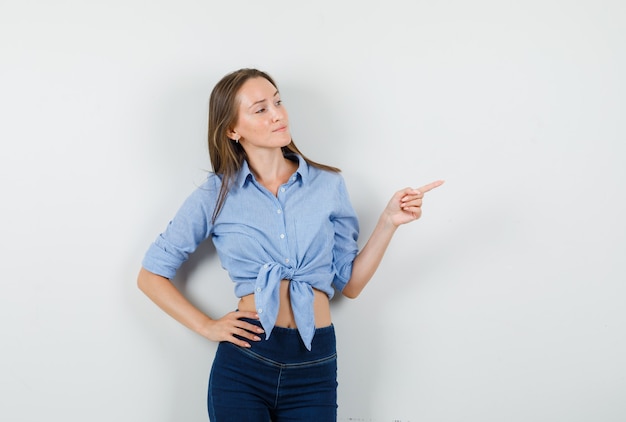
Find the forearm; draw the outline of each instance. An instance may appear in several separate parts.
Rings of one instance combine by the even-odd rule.
[[[387,213],[383,212],[378,221],[376,226],[366,244],[356,257],[353,263],[352,273],[350,279],[342,292],[343,295],[350,298],[356,298],[366,286],[376,271],[397,228],[392,222]]]
[[[189,302],[170,281],[166,278],[153,273],[141,267],[137,282],[140,289],[144,293],[156,304],[168,314],[179,322],[200,335],[207,336],[207,328],[213,321],[206,315]]]

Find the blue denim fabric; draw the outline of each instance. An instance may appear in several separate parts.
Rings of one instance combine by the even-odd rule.
[[[257,310],[264,329],[270,338],[279,308],[279,286],[282,279],[290,280],[290,294],[295,321],[305,344],[309,349],[315,328],[313,306],[313,288],[322,291],[332,298],[335,289],[342,291],[351,276],[353,261],[358,251],[357,239],[359,230],[357,216],[350,202],[343,178],[340,174],[322,170],[308,165],[301,157],[294,155],[289,158],[299,161],[299,167],[289,180],[279,188],[276,196],[258,183],[245,161],[230,190],[220,214],[212,225],[212,217],[222,179],[214,174],[188,197],[167,227],[156,239],[146,253],[142,265],[148,271],[171,279],[180,266],[201,242],[211,237],[222,263],[235,285],[235,296],[240,297],[254,293]]]
[[[288,421],[309,422],[335,422],[337,417],[337,380],[336,343],[334,327],[332,326],[316,329],[311,352],[305,347],[296,329],[275,327],[273,335],[267,341],[251,342],[251,348],[242,348],[227,342],[220,343],[212,367],[208,392],[208,407],[209,417],[212,422],[284,422]],[[257,325],[259,321],[245,320]]]

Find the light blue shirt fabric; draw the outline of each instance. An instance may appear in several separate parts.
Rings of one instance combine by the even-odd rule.
[[[342,291],[351,275],[353,261],[357,254],[358,220],[350,201],[343,178],[340,174],[322,170],[308,165],[301,157],[294,155],[288,157],[299,162],[298,169],[285,184],[281,185],[276,196],[258,183],[245,161],[232,186],[223,207],[214,224],[211,221],[221,184],[221,177],[211,173],[205,182],[188,197],[166,228],[149,247],[142,264],[148,271],[171,279],[182,264],[201,242],[211,237],[224,268],[235,284],[235,293],[238,298],[253,293],[260,320],[268,339],[275,324],[279,308],[279,287],[282,279],[290,280],[290,295],[295,321],[305,346],[310,350],[315,330],[313,303],[313,288],[326,293],[330,299],[334,294],[334,289]]]

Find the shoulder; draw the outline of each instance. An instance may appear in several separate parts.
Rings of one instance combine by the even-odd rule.
[[[308,176],[312,183],[324,183],[332,185],[344,184],[344,180],[342,174],[339,172],[323,169],[307,164],[308,170]]]
[[[219,192],[222,182],[222,176],[212,172],[209,172],[204,182],[200,185],[198,189],[200,189],[206,192]]]
[[[209,173],[203,183],[197,186],[186,199],[184,205],[188,207],[211,208],[214,206],[221,187],[221,177],[213,173]]]
[[[343,175],[338,172],[318,168],[310,166],[311,171],[307,182],[310,190],[316,194],[319,200],[320,196],[333,209],[339,208],[341,209],[350,203],[350,197]]]
[[[218,194],[221,186],[221,177],[212,172],[207,175],[205,180],[192,191],[190,197],[210,197]]]

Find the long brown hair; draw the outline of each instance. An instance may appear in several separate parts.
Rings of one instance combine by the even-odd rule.
[[[241,145],[229,139],[227,133],[237,122],[239,104],[237,99],[237,95],[241,87],[248,79],[261,77],[267,80],[278,89],[277,85],[267,73],[256,69],[245,68],[230,73],[223,77],[215,86],[210,96],[208,123],[208,147],[212,168],[214,173],[221,176],[222,182],[212,219],[214,223],[222,208],[231,186],[246,157],[245,151]],[[290,144],[282,148],[284,154],[292,153],[299,154],[310,166],[333,172],[340,172],[338,168],[317,163],[305,157],[291,140]]]

